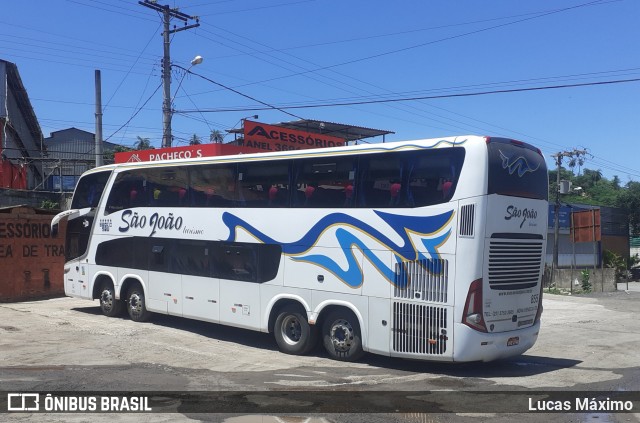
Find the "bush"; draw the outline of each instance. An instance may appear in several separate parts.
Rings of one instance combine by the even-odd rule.
[[[638,255],[633,256],[626,260],[621,256],[609,250],[604,250],[603,255],[604,265],[608,268],[615,268],[615,282],[623,282],[627,280],[632,276],[628,270],[638,263]]]
[[[51,210],[58,209],[60,208],[59,203],[49,200],[43,200],[40,207],[42,209]]]
[[[581,271],[582,288],[583,292],[587,293],[591,292],[592,288],[592,286],[590,282],[590,273],[588,269],[585,269]]]

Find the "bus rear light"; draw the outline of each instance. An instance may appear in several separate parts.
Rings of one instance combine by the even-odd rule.
[[[463,323],[475,330],[483,332],[487,332],[486,324],[485,324],[483,316],[483,310],[482,279],[477,279],[471,283],[466,300],[463,313]]]

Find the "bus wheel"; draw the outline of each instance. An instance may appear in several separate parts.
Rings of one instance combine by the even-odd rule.
[[[122,313],[123,309],[123,301],[115,299],[115,291],[112,284],[109,282],[104,282],[101,288],[99,300],[100,300],[100,307],[103,314],[108,317],[113,317],[118,316]]]
[[[330,313],[324,321],[323,326],[323,340],[324,346],[331,358],[342,361],[356,361],[364,355],[364,351],[362,345],[360,329],[357,317],[350,310],[337,310]]]
[[[287,305],[279,313],[274,326],[274,336],[280,350],[286,354],[299,355],[303,355],[309,352],[316,345],[317,337],[315,326],[309,325],[306,314],[298,307]]]
[[[130,317],[133,321],[139,322],[143,322],[148,321],[152,314],[146,309],[146,303],[143,289],[139,284],[135,284],[132,288],[129,289],[127,296],[127,304],[128,302],[127,310]]]

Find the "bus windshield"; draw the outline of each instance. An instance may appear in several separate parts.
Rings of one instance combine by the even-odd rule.
[[[71,209],[96,208],[98,204],[107,182],[112,171],[102,171],[83,176],[79,181],[74,193],[72,202]]]

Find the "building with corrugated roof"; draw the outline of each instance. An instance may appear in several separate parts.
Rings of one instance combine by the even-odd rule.
[[[46,180],[43,185],[45,189],[56,191],[72,191],[82,173],[95,167],[95,133],[72,127],[62,130],[51,132],[50,136],[44,139],[48,159],[43,166]],[[103,141],[103,154],[109,154],[119,145]]]
[[[1,156],[0,173],[0,186],[4,188],[25,189],[33,189],[41,184],[43,177],[41,159],[45,153],[42,132],[24,86],[20,77],[17,66],[13,63],[0,59],[0,152]]]

